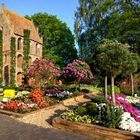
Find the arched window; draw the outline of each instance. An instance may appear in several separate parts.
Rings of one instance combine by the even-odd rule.
[[[18,38],[17,49],[18,50],[22,50],[22,39],[20,38]]]
[[[22,68],[23,57],[20,53],[17,57],[17,66],[18,68]]]
[[[4,67],[4,80],[6,87],[9,83],[9,66],[8,65]]]
[[[16,81],[18,86],[22,85],[22,74],[23,73],[19,72],[17,74],[17,80]]]
[[[38,53],[38,44],[36,42],[35,51],[36,56]]]

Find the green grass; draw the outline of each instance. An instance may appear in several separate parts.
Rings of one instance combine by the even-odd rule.
[[[81,85],[80,88],[80,90],[89,90],[89,92],[98,92],[102,89],[92,86],[93,85]]]

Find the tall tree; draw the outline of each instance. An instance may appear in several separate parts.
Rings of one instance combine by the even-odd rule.
[[[79,44],[81,57],[82,57],[89,60],[91,59],[96,47],[100,41],[104,38],[115,39],[122,43],[128,43],[128,44],[133,47],[131,48],[134,52],[138,52],[140,55],[140,5],[140,1],[138,0],[95,0],[79,0],[79,6],[76,11],[75,14],[75,31],[78,43]]]
[[[33,20],[33,21],[35,25],[38,29],[40,36],[43,37],[44,48],[43,53],[44,58],[48,58],[52,59],[58,64],[62,66],[63,66],[69,63],[73,60],[77,58],[77,53],[76,49],[74,45],[74,37],[72,33],[65,23],[64,23],[61,21],[55,16],[49,15],[46,13],[38,13],[31,16],[24,16],[27,18]]]

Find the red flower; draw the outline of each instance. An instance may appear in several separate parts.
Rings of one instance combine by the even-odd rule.
[[[18,111],[19,107],[17,105],[16,101],[10,101],[6,103],[6,105],[5,103],[3,107],[5,110]]]

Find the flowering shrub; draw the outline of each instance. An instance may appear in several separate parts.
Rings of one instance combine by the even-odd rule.
[[[3,109],[8,110],[14,111],[17,112],[19,108],[16,102],[17,101],[10,101],[8,102],[3,105]]]
[[[54,65],[50,60],[42,59],[36,59],[28,68],[26,72],[26,76],[30,79],[32,78],[33,79],[37,82],[43,82],[43,85],[46,81],[47,83],[51,80],[56,77],[59,77],[61,73],[59,68]]]
[[[79,60],[74,60],[73,62],[68,64],[64,69],[64,76],[67,78],[72,78],[80,80],[83,79],[89,79],[93,78],[92,72],[91,72],[90,68],[87,63],[84,62]]]

